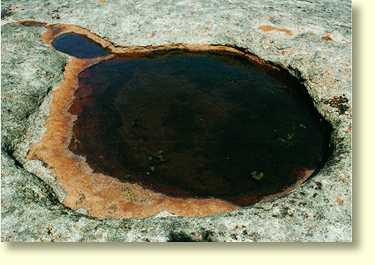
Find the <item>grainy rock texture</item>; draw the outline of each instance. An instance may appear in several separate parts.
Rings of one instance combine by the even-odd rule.
[[[1,195],[2,213],[2,241],[351,241],[352,236],[351,159],[351,5],[350,1],[332,0],[309,1],[301,0],[277,1],[273,0],[257,1],[234,0],[204,1],[96,1],[92,0],[50,1],[4,0],[2,4],[2,108],[2,191]],[[286,68],[303,82],[311,95],[317,108],[333,127],[332,144],[334,148],[333,154],[322,170],[295,191],[287,196],[271,202],[261,203],[229,213],[202,218],[178,217],[165,212],[151,218],[124,220],[100,220],[86,216],[84,211],[73,211],[62,206],[64,191],[59,188],[52,173],[39,161],[29,161],[25,159],[30,144],[38,140],[43,132],[43,124],[48,112],[51,91],[62,78],[67,57],[43,44],[40,38],[43,27],[25,27],[14,22],[23,19],[32,19],[49,23],[71,23],[84,27],[120,45],[154,45],[170,43],[201,43],[228,44],[243,48],[267,60]]]

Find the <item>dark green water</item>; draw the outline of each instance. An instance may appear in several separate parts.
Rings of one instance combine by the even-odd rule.
[[[176,196],[188,196],[230,198],[238,195],[267,194],[277,192],[296,182],[300,169],[319,169],[327,158],[330,127],[315,110],[303,87],[291,77],[276,78],[243,58],[227,54],[175,52],[161,54],[140,58],[116,58],[102,62],[87,69],[79,74],[79,85],[74,103],[69,111],[78,117],[73,128],[74,136],[69,148],[75,153],[84,156],[91,167],[96,171],[139,184],[156,191]]]
[[[60,51],[68,54],[75,57],[80,58],[93,58],[103,56],[108,54],[108,51],[102,47],[102,46],[95,42],[80,34],[74,33],[64,33],[59,35],[53,40],[52,44],[54,48]]]

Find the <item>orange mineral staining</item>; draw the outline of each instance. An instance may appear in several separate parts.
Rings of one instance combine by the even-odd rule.
[[[280,32],[284,33],[289,36],[292,36],[293,34],[294,33],[290,30],[285,28],[275,27],[271,25],[260,25],[258,28],[264,32]]]

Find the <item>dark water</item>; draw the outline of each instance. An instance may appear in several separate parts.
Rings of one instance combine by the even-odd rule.
[[[108,54],[108,51],[101,46],[97,43],[91,40],[83,35],[75,33],[64,33],[59,35],[53,40],[52,44],[54,48],[60,51],[68,54],[75,57],[80,58],[93,58],[103,56]]]
[[[74,137],[69,148],[75,153],[86,157],[88,162],[95,171],[140,184],[153,190],[176,196],[190,196],[227,198],[247,194],[267,194],[276,192],[296,181],[298,176],[297,172],[304,168],[311,169],[319,168],[327,157],[330,126],[321,120],[301,86],[287,78],[275,78],[244,59],[230,55],[209,53],[168,52],[168,53],[139,58],[115,58],[95,65],[80,73],[76,99],[70,111],[79,116],[74,126]]]

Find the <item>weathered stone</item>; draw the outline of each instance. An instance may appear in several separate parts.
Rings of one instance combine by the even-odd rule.
[[[180,240],[197,241],[351,241],[351,182],[351,105],[351,1],[276,1],[272,0],[252,2],[244,1],[168,1],[163,3],[150,1],[25,1],[3,1],[2,5],[7,11],[2,24],[2,241],[176,241]],[[184,217],[162,214],[150,218],[120,220],[110,219],[100,220],[86,216],[84,211],[74,211],[66,208],[60,203],[64,198],[64,191],[56,184],[53,172],[39,161],[30,161],[25,158],[31,144],[39,139],[43,132],[43,125],[49,111],[50,92],[62,79],[67,57],[45,45],[40,39],[43,28],[36,25],[27,27],[13,23],[22,19],[30,19],[50,23],[72,23],[88,29],[120,45],[154,45],[170,43],[202,43],[227,44],[243,48],[287,69],[304,83],[321,114],[330,121],[334,129],[332,140],[334,147],[333,155],[320,172],[288,196],[266,203],[261,203],[229,213],[202,218]]]

